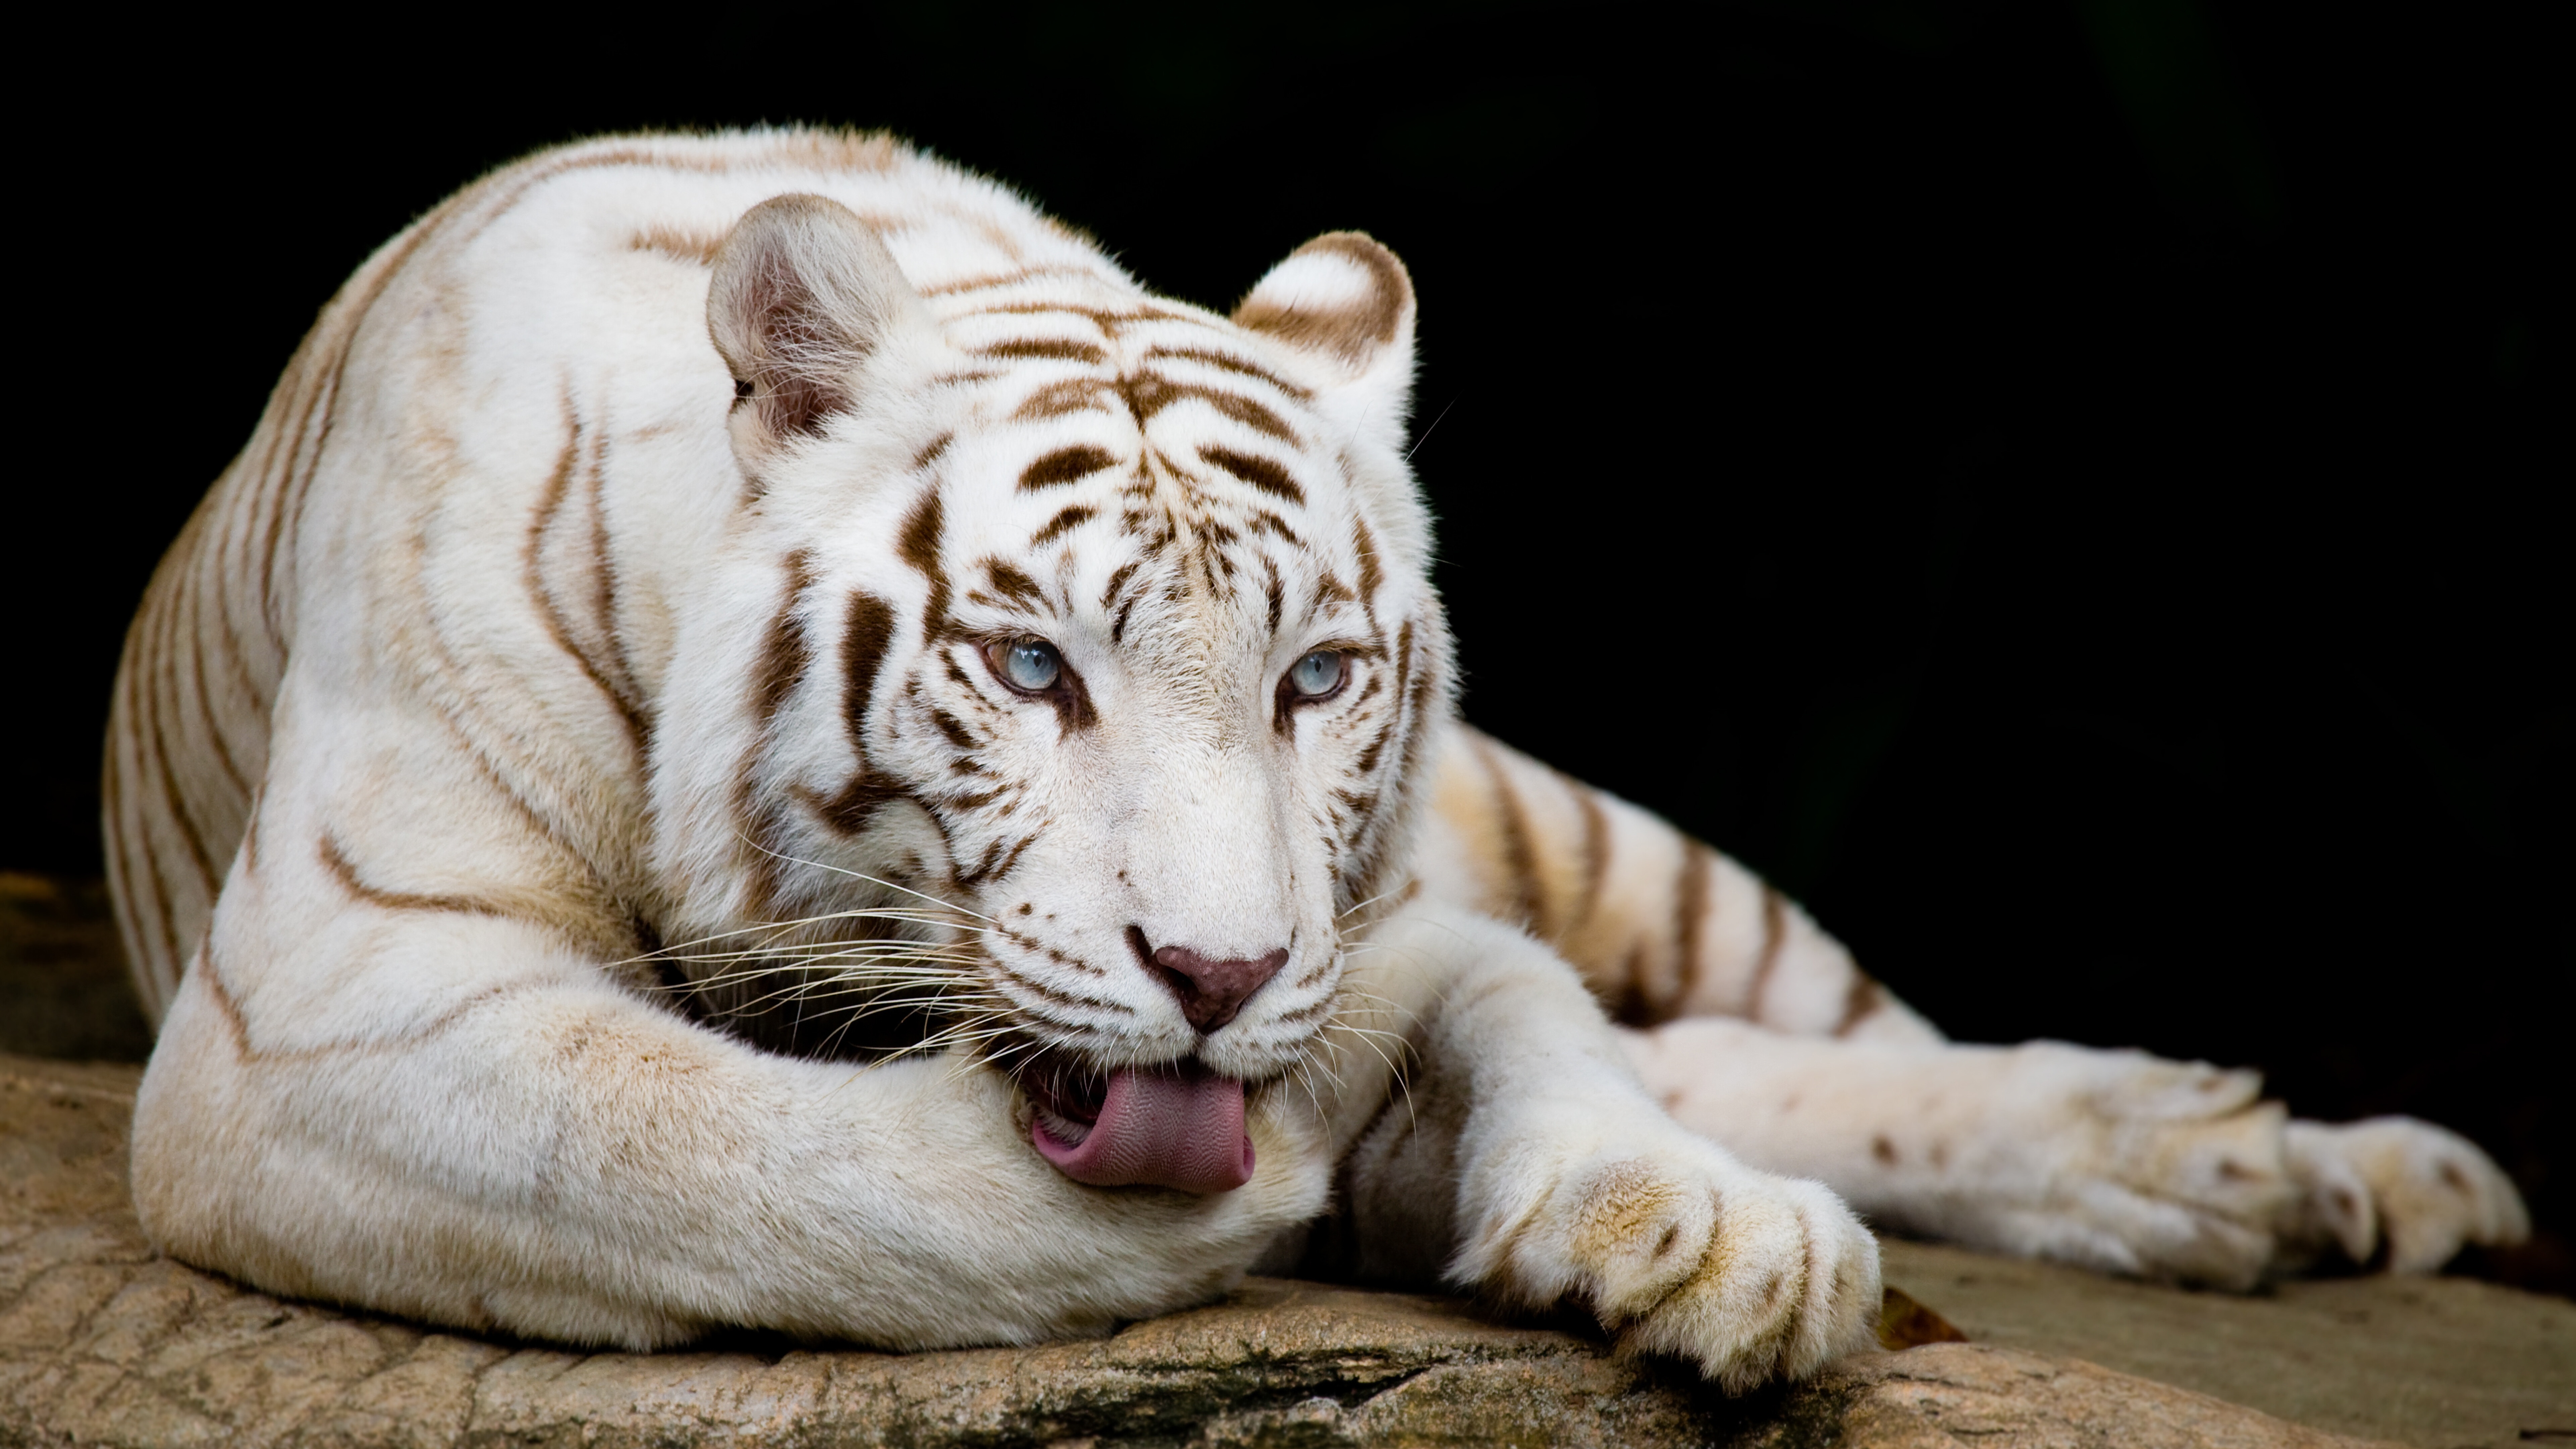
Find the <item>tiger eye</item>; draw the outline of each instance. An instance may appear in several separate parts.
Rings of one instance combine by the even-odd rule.
[[[1053,646],[1042,640],[1031,638],[1010,640],[998,650],[998,670],[1006,682],[1015,688],[1030,693],[1040,693],[1052,687],[1062,675],[1061,655]]]
[[[1314,650],[1301,658],[1289,669],[1288,680],[1291,688],[1301,697],[1318,698],[1330,695],[1341,686],[1345,673],[1345,656],[1336,650]]]

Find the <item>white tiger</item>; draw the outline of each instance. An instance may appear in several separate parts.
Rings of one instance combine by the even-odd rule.
[[[878,137],[779,131],[605,140],[541,154],[476,183],[382,249],[323,313],[251,440],[163,563],[129,637],[110,725],[106,819],[121,925],[159,1036],[134,1121],[133,1190],[146,1229],[173,1254],[277,1292],[576,1343],[660,1346],[733,1324],[910,1349],[1075,1335],[1206,1300],[1255,1266],[1462,1286],[1523,1304],[1580,1303],[1633,1347],[1683,1356],[1732,1389],[1802,1373],[1868,1338],[1880,1294],[1875,1243],[1836,1191],[1880,1219],[2027,1254],[2235,1285],[2324,1240],[2413,1269],[2523,1231],[2513,1188],[2474,1147],[2424,1124],[2288,1125],[2246,1074],[2062,1046],[1950,1047],[1782,899],[1706,847],[1455,724],[1428,520],[1403,457],[1416,308],[1404,268],[1364,235],[1320,236],[1276,267],[1229,318],[1146,294],[1091,245],[997,187]]]

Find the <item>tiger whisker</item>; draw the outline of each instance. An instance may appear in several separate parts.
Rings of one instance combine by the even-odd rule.
[[[773,849],[738,831],[738,837],[753,848],[779,861],[827,871],[918,898],[938,906],[995,925],[1000,923],[995,919],[931,895],[859,872],[821,862],[794,856]]]
[[[1346,919],[1371,905],[1400,894],[1409,887],[1409,882],[1407,886],[1394,887],[1363,900],[1336,914],[1335,921]]]
[[[886,977],[908,973],[928,978],[933,976],[956,977],[956,967],[982,965],[980,957],[913,953],[881,953],[846,951],[818,951],[788,958],[766,953],[746,953],[740,956],[687,958],[687,964],[722,966],[731,961],[764,961],[772,964],[740,967],[693,979],[701,981],[736,980],[794,972],[813,972],[840,967],[836,975]]]
[[[774,934],[802,927],[844,920],[879,920],[908,924],[942,926],[954,929],[989,933],[989,927],[976,927],[942,919],[914,908],[861,908],[823,913],[799,918],[760,922],[661,947],[617,963],[621,965],[685,952],[696,946],[764,932]]]

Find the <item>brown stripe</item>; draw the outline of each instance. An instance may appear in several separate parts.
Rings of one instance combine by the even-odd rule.
[[[300,540],[302,513],[335,422],[340,375],[348,361],[348,342],[341,341],[342,354],[332,375],[308,397],[306,414],[298,420],[286,479],[271,507],[266,548],[261,569],[261,598],[273,634],[282,640],[287,632],[280,618],[282,605],[276,583],[280,556],[290,559]]]
[[[267,719],[273,705],[273,688],[276,671],[272,669],[270,686],[264,687],[255,673],[247,652],[245,636],[233,624],[233,585],[241,576],[228,567],[225,572],[226,590],[222,597],[224,625],[222,637],[233,686],[249,707],[264,747]],[[275,640],[262,639],[273,656],[277,648]]]
[[[994,344],[974,350],[976,355],[999,358],[1059,360],[1075,361],[1095,365],[1106,363],[1106,352],[1095,344],[1069,339],[1019,339]]]
[[[153,847],[148,820],[136,829],[141,838],[140,847],[156,912],[155,931],[161,942],[162,956],[158,964],[166,967],[170,974],[169,985],[174,985],[185,972],[185,959],[176,924],[175,911],[168,880],[162,869],[158,851]],[[166,998],[159,1003],[165,1010],[170,1003]]]
[[[1403,807],[1417,800],[1422,747],[1434,722],[1429,706],[1435,697],[1437,685],[1430,660],[1414,661],[1414,622],[1408,619],[1399,626],[1396,655],[1397,687],[1394,704],[1402,721],[1402,736],[1389,781],[1381,788]],[[1409,809],[1382,811],[1372,821],[1363,848],[1354,848],[1336,883],[1342,894],[1336,908],[1345,910],[1382,892],[1382,879],[1397,863],[1389,821],[1407,819]]]
[[[214,607],[214,644],[218,646],[230,687],[265,721],[266,701],[247,659],[247,643],[236,624],[233,605],[236,581],[247,572],[247,556],[242,546],[248,537],[241,490],[233,490],[224,512],[221,535],[213,548],[206,551],[200,572],[208,581]],[[245,779],[246,772],[238,767],[228,720],[217,720],[217,739],[227,770],[249,790],[255,790],[258,782]],[[201,648],[200,669],[206,667]],[[201,695],[208,689],[201,679]]]
[[[238,869],[245,878],[254,875],[258,868],[259,845],[258,841],[264,794],[264,789],[254,789],[245,812],[245,824],[239,848]]]
[[[364,271],[343,287],[291,359],[274,397],[273,410],[293,399],[300,404],[291,422],[280,417],[280,431],[288,448],[274,496],[263,502],[266,515],[259,573],[259,596],[273,635],[283,636],[276,582],[279,561],[299,535],[301,505],[331,428],[331,408],[355,333],[401,263],[425,239],[430,225],[449,209],[445,207],[387,248],[387,264],[370,275]],[[336,333],[327,333],[333,322],[345,319]],[[321,419],[317,436],[314,421],[318,411]]]
[[[1311,391],[1251,362],[1228,354],[1206,349],[1186,348],[1152,347],[1143,356],[1148,361],[1161,357],[1173,357],[1201,363],[1265,382],[1298,401],[1306,401],[1312,397]]]
[[[1023,470],[1017,482],[1018,491],[1029,492],[1074,482],[1115,466],[1117,459],[1104,449],[1095,446],[1083,445],[1052,451],[1038,458]]]
[[[1294,447],[1299,441],[1293,429],[1266,406],[1240,394],[1194,384],[1178,383],[1158,373],[1140,372],[1121,378],[1116,387],[1140,429],[1163,409],[1185,400],[1201,400],[1225,416]]]
[[[1659,1016],[1647,993],[1645,980],[1646,954],[1644,941],[1633,942],[1623,960],[1618,978],[1619,986],[1615,998],[1604,1003],[1613,1020],[1619,1024],[1640,1029],[1658,1025],[1668,1017]]]
[[[255,480],[252,487],[233,487],[225,510],[223,535],[206,571],[215,579],[221,643],[232,687],[264,718],[267,702],[249,657],[250,643],[236,609],[241,582],[252,572],[249,545],[254,529]],[[260,642],[273,655],[277,644],[263,630]]]
[[[895,628],[895,613],[885,601],[863,591],[852,592],[842,643],[844,725],[851,739],[855,763],[854,771],[837,796],[826,801],[808,791],[799,794],[829,825],[844,834],[857,834],[884,804],[902,794],[899,788],[876,778],[866,745],[866,721]]]
[[[1358,601],[1374,615],[1373,604],[1384,577],[1378,561],[1374,537],[1362,517],[1353,514],[1353,544],[1357,559],[1359,584]]]
[[[210,942],[206,952],[207,960],[203,980],[231,1039],[237,1058],[245,1061],[258,1060],[263,1056],[252,1047],[244,1017],[215,964]]]
[[[683,231],[657,223],[629,236],[627,250],[656,254],[687,265],[712,266],[723,244],[724,235]]]
[[[788,581],[784,596],[767,629],[753,680],[755,716],[764,728],[774,720],[789,694],[810,667],[810,650],[797,610],[811,584],[810,555],[802,549],[788,554],[781,564]]]
[[[786,583],[781,602],[767,629],[751,679],[755,731],[745,743],[735,768],[732,804],[742,848],[736,853],[749,879],[748,911],[755,916],[767,915],[779,891],[779,864],[773,843],[778,807],[759,798],[757,783],[759,761],[772,736],[774,721],[789,695],[811,666],[810,647],[797,611],[812,582],[807,551],[796,550],[781,560]]]
[[[1415,666],[1414,651],[1414,622],[1410,618],[1399,623],[1394,653],[1395,673],[1395,702],[1399,710],[1406,708],[1411,698],[1410,683]]]
[[[977,888],[988,882],[996,882],[1007,876],[1016,865],[1022,853],[1038,837],[1030,835],[1022,837],[1005,852],[1001,840],[991,842],[974,870],[957,878],[959,885],[969,889]]]
[[[932,723],[958,749],[971,751],[979,747],[980,743],[960,720],[943,709],[935,708],[931,711]]]
[[[240,525],[237,545],[238,563],[227,569],[228,576],[239,579],[258,578],[260,583],[258,603],[274,645],[275,613],[267,607],[268,558],[254,558],[274,524],[276,497],[283,490],[285,475],[277,456],[288,434],[279,413],[286,402],[301,354],[291,358],[255,431],[252,446],[245,449],[217,485],[220,489],[236,478],[244,480],[233,510]],[[258,450],[256,461],[252,459],[252,447]]]
[[[1786,927],[1785,901],[1775,889],[1765,883],[1762,887],[1762,909],[1763,939],[1748,988],[1743,1015],[1749,1020],[1759,1021],[1763,1000],[1785,941]]]
[[[1696,990],[1702,971],[1702,949],[1705,920],[1708,909],[1714,852],[1700,842],[1684,838],[1684,858],[1676,888],[1675,927],[1677,979],[1674,994],[1664,1010],[1668,1019],[1686,1011]]]
[[[634,667],[623,636],[618,570],[604,510],[606,439],[598,435],[585,470],[593,571],[593,610],[611,655],[603,681],[637,739],[639,764],[649,756],[653,719],[636,683]]]
[[[1594,790],[1569,778],[1565,783],[1576,799],[1584,824],[1583,856],[1585,869],[1582,895],[1569,930],[1589,922],[1597,910],[1610,862],[1610,839],[1608,818]]]
[[[159,796],[168,806],[167,814],[187,849],[209,903],[216,897],[219,883],[207,845],[173,763],[166,716],[176,682],[168,680],[170,597],[163,595],[147,603],[145,644],[140,658],[149,671],[139,682],[138,694],[145,706],[141,727],[148,735],[159,780]],[[152,667],[157,660],[163,667]]]
[[[1069,1008],[1090,1007],[1105,1008],[1122,1015],[1136,1015],[1135,1008],[1123,1002],[1108,998],[1069,993],[1052,988],[1023,975],[995,959],[987,956],[998,976],[1050,1003]]]
[[[1021,402],[1012,415],[1014,422],[1049,419],[1079,412],[1095,410],[1115,415],[1103,399],[1111,385],[1099,378],[1077,378],[1052,383],[1037,389]]]
[[[982,561],[989,584],[997,594],[1019,604],[1044,603],[1044,591],[1028,574],[1004,560],[989,557]]]
[[[844,719],[863,769],[867,759],[864,728],[879,673],[892,640],[895,618],[892,608],[883,600],[863,591],[852,592],[842,643],[844,675]]]
[[[1022,315],[1057,314],[1085,317],[1111,336],[1118,335],[1123,324],[1163,320],[1200,321],[1199,317],[1145,303],[1134,304],[1116,311],[1061,301],[1015,301],[970,309],[962,315]]]
[[[1504,861],[1511,878],[1513,910],[1507,917],[1542,939],[1550,938],[1545,922],[1545,904],[1536,866],[1531,837],[1521,803],[1490,744],[1483,736],[1470,734],[1470,739],[1487,772],[1496,802]]]
[[[926,297],[943,297],[1009,286],[1045,277],[1066,276],[1097,280],[1099,273],[1088,266],[1040,266],[1022,267],[1006,273],[984,275],[923,288],[921,293]],[[998,311],[1014,309],[995,308],[981,310]]]
[[[1121,565],[1112,572],[1103,591],[1101,606],[1104,610],[1111,608],[1117,601],[1121,588],[1140,566],[1140,561],[1132,560]]]
[[[188,643],[188,673],[203,735],[211,743],[216,761],[233,788],[235,798],[246,799],[252,787],[232,752],[227,732],[209,691],[205,655],[207,623],[204,613],[207,592],[201,588],[189,588],[180,592],[186,609],[184,635]]]
[[[943,504],[937,487],[927,488],[907,516],[898,536],[899,556],[924,577],[930,587],[924,611],[923,634],[925,642],[935,642],[946,631],[950,585],[940,558],[944,529]]]
[[[1271,460],[1212,445],[1198,448],[1199,456],[1208,463],[1260,490],[1302,506],[1307,500],[1302,488],[1282,465]]]
[[[553,643],[580,668],[623,725],[630,750],[640,768],[645,754],[646,728],[639,712],[599,666],[573,639],[570,627],[543,572],[543,552],[547,536],[556,521],[579,462],[582,427],[568,394],[563,400],[568,430],[564,449],[541,494],[523,544],[523,584]]]
[[[1836,1037],[1846,1036],[1861,1022],[1878,1011],[1884,1003],[1885,995],[1882,985],[1866,973],[1854,968],[1852,981],[1847,989],[1842,1015],[1831,1034]]]
[[[1392,738],[1400,720],[1400,711],[1391,711],[1379,723],[1376,730],[1354,760],[1353,772],[1365,780],[1374,776],[1383,758],[1385,746]],[[1381,677],[1372,677],[1363,695],[1377,692]]]
[[[1032,537],[1030,544],[1033,548],[1047,544],[1063,534],[1096,516],[1096,510],[1089,505],[1070,505],[1060,511]]]
[[[401,892],[377,887],[364,880],[334,837],[326,832],[319,841],[319,858],[326,869],[352,897],[388,911],[425,911],[470,914],[509,919],[512,913],[494,905],[468,896]]]

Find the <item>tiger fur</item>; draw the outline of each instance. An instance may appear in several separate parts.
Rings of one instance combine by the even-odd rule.
[[[2513,1188],[2474,1147],[2424,1123],[2288,1123],[2249,1074],[2057,1045],[1956,1047],[1857,968],[1801,911],[1711,849],[1456,722],[1426,512],[1403,457],[1416,303],[1401,263],[1364,235],[1328,234],[1281,262],[1229,317],[1146,294],[1095,247],[998,187],[878,137],[795,130],[607,139],[543,153],[480,180],[386,244],[322,313],[249,442],[163,561],[127,638],[105,755],[105,831],[121,930],[159,1038],[136,1109],[132,1185],[145,1227],[172,1254],[277,1292],[569,1342],[654,1347],[734,1324],[906,1349],[1075,1335],[1206,1300],[1255,1267],[1456,1286],[1526,1305],[1582,1304],[1632,1347],[1682,1356],[1731,1389],[1803,1373],[1867,1339],[1878,1301],[1876,1246],[1845,1200],[1887,1223],[2108,1269],[2237,1285],[2326,1244],[2412,1270],[2523,1231]]]

